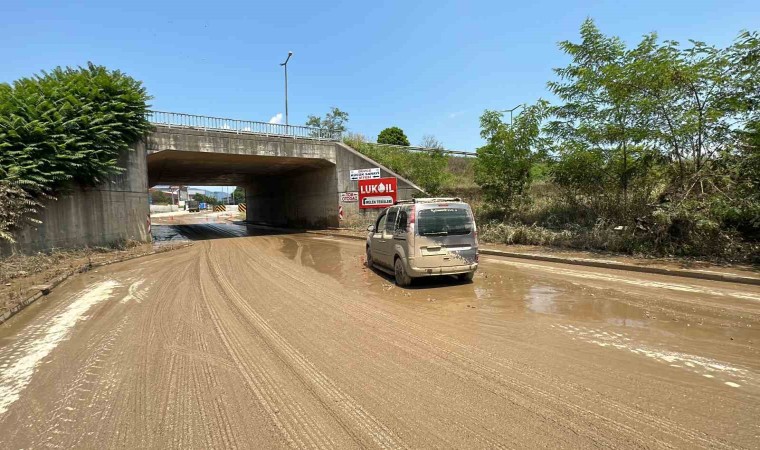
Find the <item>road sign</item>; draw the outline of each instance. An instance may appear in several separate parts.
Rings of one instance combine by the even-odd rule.
[[[343,206],[341,205],[339,205],[338,210],[339,220],[343,220],[344,219],[344,215]]]
[[[397,197],[397,180],[394,176],[388,178],[384,178],[364,180],[359,180],[359,206],[361,209],[384,208],[395,204]]]
[[[348,192],[340,193],[340,201],[345,203],[352,202],[358,202],[359,198],[359,193],[355,191],[353,192]]]
[[[369,169],[364,169],[350,170],[350,180],[353,181],[368,179],[378,179],[381,177],[380,168],[371,168]]]

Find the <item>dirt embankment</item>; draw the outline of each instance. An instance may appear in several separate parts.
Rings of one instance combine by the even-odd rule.
[[[27,298],[39,291],[44,291],[46,286],[54,280],[78,272],[86,271],[89,267],[122,260],[152,253],[157,250],[164,251],[173,249],[177,244],[157,246],[150,243],[132,242],[108,248],[102,247],[61,250],[57,250],[47,253],[39,253],[32,255],[14,255],[4,258],[0,258],[0,315],[10,310]]]

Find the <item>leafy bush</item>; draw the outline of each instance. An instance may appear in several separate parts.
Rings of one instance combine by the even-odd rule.
[[[383,144],[405,146],[409,146],[410,142],[405,134],[401,128],[395,126],[384,129],[380,132],[377,139],[378,144]]]
[[[65,190],[72,185],[94,186],[123,171],[117,164],[118,157],[151,128],[145,117],[148,96],[141,83],[119,71],[110,71],[104,67],[89,64],[83,68],[58,68],[40,75],[15,81],[12,85],[0,83],[0,180],[7,186],[21,187],[25,194],[7,196],[6,201],[13,202],[16,214],[6,222],[4,239],[9,239],[9,231],[20,226],[27,219],[36,213],[44,196]]]

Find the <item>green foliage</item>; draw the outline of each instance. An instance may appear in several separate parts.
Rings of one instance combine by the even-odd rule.
[[[15,81],[12,85],[0,83],[0,180],[19,187],[24,190],[28,207],[17,209],[24,212],[14,220],[9,229],[20,226],[24,217],[29,217],[37,211],[41,199],[46,195],[64,190],[71,184],[91,186],[104,182],[107,178],[123,171],[117,164],[119,156],[151,128],[145,117],[148,96],[141,83],[118,71],[109,71],[105,67],[89,64],[83,68],[58,68],[40,75]]]
[[[349,119],[349,114],[336,107],[331,107],[330,111],[325,115],[324,119],[318,116],[309,115],[306,122],[306,126],[317,128],[321,130],[326,131],[332,134],[342,133],[346,131],[346,123]]]
[[[155,205],[164,204],[172,204],[172,196],[162,191],[158,190],[154,190],[150,192],[152,204],[157,204]]]
[[[14,229],[23,224],[35,225],[40,223],[39,220],[34,219],[34,215],[41,206],[40,202],[22,188],[23,183],[13,182],[7,179],[0,179],[0,240],[4,240],[12,243],[15,242],[12,232]]]
[[[245,191],[242,187],[238,186],[237,186],[232,195],[233,195],[233,199],[234,203],[238,204],[247,202],[246,201],[245,196]]]
[[[354,135],[343,139],[345,143],[356,150],[415,183],[429,195],[441,195],[451,179],[451,175],[446,169],[448,165],[448,159],[442,152],[414,152],[401,148],[369,143],[365,142],[362,137]]]
[[[217,205],[222,203],[219,200],[214,197],[208,196],[204,194],[199,193],[195,193],[192,198],[196,201],[206,203],[212,205]]]
[[[475,163],[475,181],[482,189],[485,199],[503,210],[507,214],[512,213],[525,198],[523,194],[531,179],[533,165],[541,158],[543,142],[540,136],[540,127],[548,111],[548,102],[541,100],[536,104],[525,108],[524,112],[516,118],[512,124],[504,123],[502,112],[492,111],[485,111],[481,118],[481,136],[488,143],[477,150],[478,157]]]
[[[403,146],[408,146],[411,144],[401,128],[394,126],[385,129],[380,132],[377,139],[378,144],[396,145]]]

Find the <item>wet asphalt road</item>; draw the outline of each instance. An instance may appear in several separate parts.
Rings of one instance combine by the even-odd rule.
[[[192,225],[153,226],[155,235],[162,240],[196,239],[192,247],[117,264],[74,278],[0,328],[0,447],[5,448],[99,448],[438,447],[461,448],[606,447],[751,448],[760,446],[760,291],[758,287],[486,256],[473,284],[446,279],[426,279],[409,289],[398,289],[387,275],[363,267],[363,242],[303,234],[283,234],[231,224],[203,223]]]

